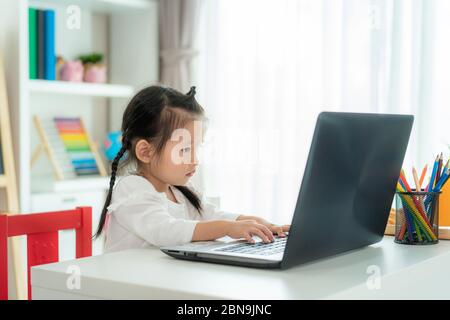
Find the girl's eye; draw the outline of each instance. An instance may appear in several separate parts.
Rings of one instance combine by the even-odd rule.
[[[185,147],[187,148],[184,148],[180,151],[185,152],[189,152],[191,148],[189,147]]]

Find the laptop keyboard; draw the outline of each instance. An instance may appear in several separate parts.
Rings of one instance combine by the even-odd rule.
[[[285,246],[287,241],[287,237],[275,237],[274,242],[270,243],[258,242],[255,244],[246,243],[242,243],[217,249],[216,251],[231,253],[251,254],[262,255],[271,255],[284,252]]]

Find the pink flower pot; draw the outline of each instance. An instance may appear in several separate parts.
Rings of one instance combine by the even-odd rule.
[[[107,69],[105,65],[101,64],[86,64],[85,69],[84,76],[84,80],[85,82],[98,83],[105,83],[106,81],[106,73]]]
[[[83,65],[80,61],[76,60],[78,61],[69,61],[65,62],[60,71],[60,79],[64,81],[78,82],[82,82],[83,78],[83,73],[84,69]]]

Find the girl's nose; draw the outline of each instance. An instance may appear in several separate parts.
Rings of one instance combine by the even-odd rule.
[[[197,148],[195,148],[192,150],[191,157],[191,164],[196,165],[200,162],[199,161],[198,152],[199,152]]]
[[[198,165],[199,161],[196,151],[195,153],[193,153],[192,162],[193,163],[191,164]]]

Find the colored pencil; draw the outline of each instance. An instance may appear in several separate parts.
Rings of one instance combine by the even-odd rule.
[[[432,173],[428,187],[427,191],[430,192],[434,187],[434,183],[436,175],[439,159],[439,155],[438,155],[435,160],[433,167]]]
[[[405,219],[398,235],[398,238],[401,240],[403,240],[406,230],[406,228],[407,224]],[[396,188],[397,192],[405,192],[406,188],[402,185],[401,179],[399,177]],[[405,207],[403,210],[403,211],[405,215]],[[406,219],[406,217],[404,218]]]
[[[416,189],[417,192],[421,191],[421,185],[419,181],[416,169],[414,167],[412,168],[413,178],[415,183]]]
[[[437,170],[436,176],[434,184],[434,186],[437,184],[441,176],[441,172],[443,161],[443,154],[441,153],[439,158]]]
[[[414,205],[411,198],[407,197],[404,198],[406,204],[408,208],[413,214],[414,217],[419,221],[421,225],[426,231],[433,240],[437,239],[436,238],[436,237],[432,231],[430,226],[429,221],[420,214],[420,210],[416,207]]]
[[[413,221],[413,216],[414,215],[410,214],[409,210],[407,210],[407,207],[404,202],[403,204],[404,214],[407,225],[407,230],[408,234],[409,242],[413,242],[414,239],[413,234],[413,227],[414,225]]]
[[[449,174],[444,182],[442,187],[446,184],[450,177],[450,174]]]
[[[401,169],[400,178],[402,181],[408,192],[411,192],[411,189],[407,181],[406,176],[403,169]]]
[[[449,159],[446,164],[444,168],[450,169],[450,159]]]
[[[450,169],[450,159],[449,159],[443,169],[443,173],[446,169]],[[446,179],[443,183],[441,189],[442,189],[445,184],[449,178],[449,177],[448,175]]]
[[[400,232],[401,236],[400,239],[402,239],[406,229],[407,230],[411,240],[413,235],[412,233],[413,229],[412,228],[414,224],[413,223],[408,215],[408,210],[406,210],[407,206],[404,202],[408,196],[401,196],[402,202],[404,203],[403,206],[406,211],[404,213],[405,215],[406,223],[404,223]],[[397,185],[397,191],[404,192],[404,191],[411,192],[411,189],[407,181],[406,181],[403,169],[400,173],[400,177],[399,182]],[[425,207],[419,203],[418,199],[413,198],[414,204],[417,208],[420,208],[419,211],[420,216],[424,219],[423,221],[427,222],[427,217],[425,211]],[[413,214],[409,214],[412,216],[413,218]],[[419,223],[423,223],[420,220]]]
[[[435,192],[439,192],[445,183],[447,181],[450,174],[450,169],[446,169],[445,172],[443,172],[442,176],[438,182],[433,190]]]
[[[399,237],[402,241],[404,234],[406,225],[408,230],[409,228],[412,232],[414,230],[412,227],[413,221],[417,221],[419,226],[424,232],[425,237],[430,241],[436,239],[426,219],[424,219],[415,206],[412,202],[410,197],[402,195],[400,197],[402,201],[404,212],[405,210],[405,216],[406,222],[404,226],[403,225]],[[412,238],[412,233],[409,237]],[[402,233],[403,231],[403,237],[401,233]]]
[[[413,204],[411,204],[411,206],[410,210],[415,207],[415,208],[420,217],[419,221],[421,224],[425,223],[427,228],[427,233],[429,228],[429,230],[431,230],[431,226],[429,223],[424,204],[420,202],[418,198],[414,197],[410,197],[409,200],[412,198]],[[411,189],[405,177],[405,174],[403,169],[401,169],[399,182],[403,187],[406,191],[411,192]],[[412,223],[409,223],[407,228],[412,227]]]
[[[414,226],[416,230],[416,232],[419,242],[422,242],[423,240],[420,230],[420,229],[419,225],[417,221],[414,221]]]
[[[437,237],[435,233],[436,224],[433,222],[437,204],[435,200],[437,195],[433,194],[426,194],[425,196],[418,194],[409,195],[401,193],[413,191],[408,181],[404,169],[401,169],[396,188],[400,200],[402,205],[399,210],[403,211],[404,217],[401,228],[396,235],[396,239],[407,242],[437,241]],[[428,165],[424,165],[419,179],[418,172],[414,166],[412,169],[412,174],[415,191],[440,192],[448,180],[450,180],[450,159],[444,164],[444,157],[442,152],[435,157],[431,172],[431,176],[428,176],[427,185],[423,190],[422,188],[428,169]]]
[[[435,192],[440,192],[441,190],[449,179],[450,175],[450,168],[447,167],[447,164],[444,168],[444,172],[443,172],[442,176],[432,191]],[[428,197],[427,196],[424,202],[425,207],[427,207],[431,201],[432,200],[432,196]]]
[[[425,165],[423,169],[419,180],[420,186],[422,185],[427,171],[428,165]]]
[[[401,179],[399,179],[398,183],[399,183],[403,190],[402,192],[407,192],[407,188],[406,187]]]
[[[416,187],[416,191],[421,191],[421,185],[420,185],[416,169],[413,166],[412,173],[413,171],[413,176]],[[419,227],[417,222],[415,222],[415,227],[417,231],[417,235],[420,242],[422,242],[423,241]],[[423,210],[425,211],[425,209],[423,206]],[[422,203],[421,204],[422,206]]]

